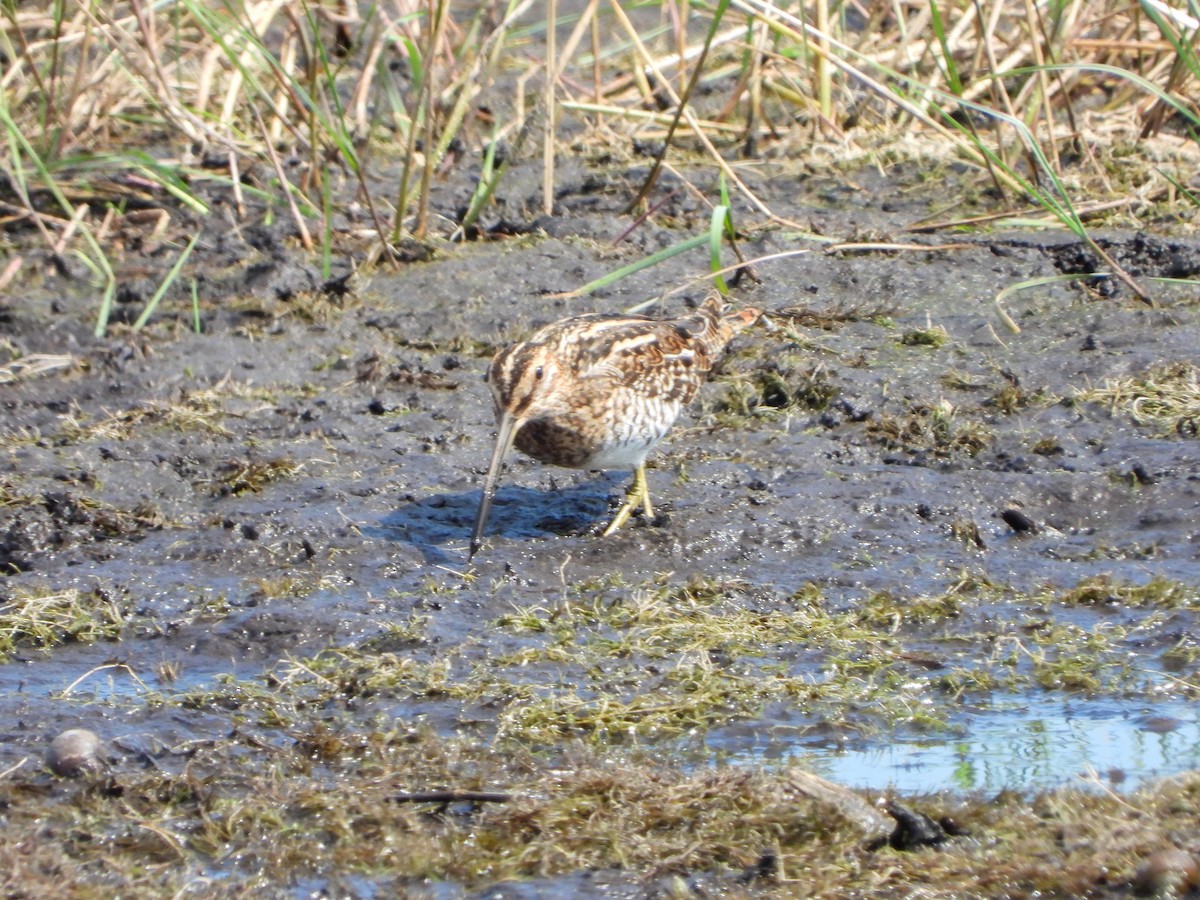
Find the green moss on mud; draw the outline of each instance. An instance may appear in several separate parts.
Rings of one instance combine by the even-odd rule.
[[[555,603],[515,606],[492,624],[492,636],[440,652],[428,639],[429,617],[417,614],[361,646],[335,649],[278,664],[268,677],[269,695],[262,695],[258,682],[235,682],[188,697],[192,706],[235,709],[261,725],[303,716],[303,709],[324,709],[332,717],[366,703],[449,704],[469,720],[471,707],[483,705],[494,719],[489,739],[502,745],[550,748],[570,739],[614,747],[757,719],[766,708],[786,709],[796,721],[866,735],[946,729],[966,703],[1042,690],[1123,696],[1154,689],[1161,679],[1130,651],[1162,611],[1197,602],[1193,589],[1161,578],[1138,586],[1089,578],[1070,590],[1021,593],[966,575],[945,593],[911,597],[880,591],[854,603],[834,605],[813,586],[787,597],[768,594],[737,581],[658,576],[634,585],[611,579],[568,588]],[[1050,608],[1094,606],[1122,596],[1146,621],[1083,623],[1057,621]],[[1200,679],[1188,667],[1185,646],[1174,657],[1173,692],[1200,692]]]
[[[90,781],[61,781],[27,766],[0,785],[6,812],[5,838],[0,843],[1,884],[11,896],[178,896],[219,881],[221,895],[280,894],[288,887],[350,885],[389,895],[406,894],[428,879],[470,889],[509,880],[552,878],[585,871],[669,888],[690,882],[722,896],[838,897],[888,895],[918,889],[928,897],[1125,895],[1139,865],[1154,851],[1179,843],[1196,853],[1192,827],[1200,808],[1200,777],[1187,776],[1122,797],[1102,790],[1070,789],[1030,796],[904,798],[904,805],[947,824],[955,835],[936,847],[906,853],[878,846],[866,824],[850,814],[876,798],[833,789],[830,797],[813,797],[799,773],[722,767],[685,771],[638,752],[602,753],[574,747],[549,756],[518,750],[499,753],[474,743],[401,727],[333,731],[313,726],[295,728],[289,741],[267,743],[242,730],[221,741],[161,751],[154,767],[118,765]],[[496,802],[452,799],[481,792]]]
[[[789,771],[662,763],[656,746],[774,708],[838,733],[943,730],[963,704],[1035,690],[1088,693],[1154,691],[1155,680],[1130,664],[1129,641],[1138,639],[1138,621],[1065,624],[1043,614],[1058,605],[1088,616],[1114,603],[1148,619],[1197,602],[1194,589],[1159,578],[1138,585],[1090,578],[1071,588],[1021,593],[966,574],[945,594],[913,597],[879,591],[855,602],[833,602],[813,585],[783,597],[736,580],[659,576],[632,584],[610,577],[576,585],[543,604],[516,605],[493,623],[494,637],[449,649],[430,639],[435,617],[418,611],[369,642],[282,661],[259,679],[220,678],[205,687],[155,693],[136,702],[225,717],[231,726],[225,740],[159,749],[151,769],[119,759],[93,782],[59,782],[31,769],[0,783],[8,823],[0,857],[27,890],[53,882],[173,896],[200,870],[238,892],[315,877],[365,879],[387,893],[433,878],[468,886],[617,868],[634,879],[705,877],[730,895],[845,896],[920,886],[938,896],[977,896],[983,878],[1009,896],[1088,895],[1130,880],[1141,859],[1192,823],[1200,806],[1200,781],[1191,778],[1122,798],[1099,790],[1068,790],[1035,797],[921,798],[905,801],[970,833],[922,854],[872,848],[851,817],[796,792]],[[409,794],[436,791],[503,792],[502,802],[398,803]],[[425,704],[461,710],[459,736],[413,724]],[[1173,656],[1173,690],[1200,693],[1194,653]],[[490,734],[466,724],[479,706],[492,709]],[[758,871],[752,886],[738,879]]]
[[[6,659],[19,648],[43,649],[70,642],[87,643],[118,638],[125,624],[130,605],[129,598],[103,590],[83,591],[74,588],[57,591],[24,587],[11,590],[0,606],[0,660]]]

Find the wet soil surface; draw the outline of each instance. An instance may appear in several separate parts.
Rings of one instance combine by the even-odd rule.
[[[75,597],[82,606],[37,634],[15,629],[0,674],[0,770],[43,755],[50,738],[70,727],[90,728],[117,748],[118,766],[251,727],[263,742],[288,741],[293,723],[272,723],[245,699],[251,687],[270,693],[328,651],[415,666],[384,689],[322,693],[306,714],[335,728],[381,717],[455,734],[548,747],[564,741],[636,742],[688,763],[801,761],[852,785],[909,789],[1039,787],[1066,782],[1089,767],[1136,780],[1200,765],[1200,734],[1193,703],[1200,686],[1200,452],[1195,421],[1139,423],[1129,405],[1088,401],[1080,392],[1198,361],[1200,288],[1148,279],[1200,277],[1200,242],[1188,238],[1102,231],[1102,245],[1153,290],[1154,309],[1114,281],[1083,278],[1100,265],[1075,238],[1055,232],[903,234],[939,202],[918,172],[839,178],[760,176],[779,214],[829,238],[927,247],[833,251],[779,224],[749,231],[740,246],[747,257],[809,250],[760,264],[732,290],[736,302],[763,308],[780,328],[747,331],[654,459],[648,477],[659,516],[600,538],[630,475],[556,470],[513,456],[503,477],[483,548],[469,565],[465,553],[495,424],[483,373],[494,350],[563,315],[626,309],[705,269],[699,250],[577,299],[554,296],[706,228],[707,208],[682,199],[621,240],[628,189],[579,168],[576,190],[562,189],[556,216],[534,220],[534,198],[502,197],[506,219],[536,225],[527,235],[440,248],[435,257],[348,278],[348,259],[323,272],[297,252],[284,229],[209,227],[191,271],[199,286],[201,333],[193,333],[190,299],[169,298],[146,331],[91,338],[95,297],[82,278],[52,263],[0,304],[0,333],[7,358],[60,353],[68,364],[1,385],[0,591],[9,612],[37,597]],[[687,694],[672,678],[697,660],[687,645],[617,647],[644,635],[638,623],[570,617],[653,598],[661,615],[771,624],[782,613],[810,629],[746,639],[756,650],[704,647],[702,668],[735,680],[783,683],[670,717],[653,700]],[[165,271],[173,257],[131,255],[120,319],[135,318],[149,292],[136,270]],[[703,285],[670,296],[648,311],[668,316],[704,298]],[[1000,288],[1061,273],[1082,277],[1028,288],[993,304]],[[630,706],[626,718],[600,722],[606,695]],[[566,655],[549,652],[561,621],[572,620]],[[528,718],[535,706],[553,720],[543,727]],[[1135,591],[1156,584],[1170,599]]]

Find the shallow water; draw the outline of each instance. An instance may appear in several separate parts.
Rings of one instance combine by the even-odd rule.
[[[1033,791],[1083,785],[1124,791],[1136,789],[1153,780],[1200,768],[1200,724],[1194,702],[1169,702],[1147,709],[1110,701],[1064,700],[1029,696],[995,700],[956,718],[951,735],[901,736],[823,747],[766,727],[757,742],[747,734],[726,746],[719,738],[708,743],[713,750],[730,752],[730,760],[745,764],[798,764],[846,787],[917,794],[945,791]]]

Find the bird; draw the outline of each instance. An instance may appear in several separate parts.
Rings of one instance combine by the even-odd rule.
[[[609,536],[623,525],[640,505],[647,518],[654,518],[645,472],[646,457],[665,436],[735,336],[759,320],[761,311],[752,307],[730,312],[721,298],[713,294],[689,315],[664,320],[639,315],[595,313],[570,317],[548,324],[523,341],[497,351],[485,376],[494,402],[497,433],[470,542],[468,562],[479,550],[503,461],[512,447],[543,463],[578,469],[630,469],[635,475],[623,505],[602,535]]]

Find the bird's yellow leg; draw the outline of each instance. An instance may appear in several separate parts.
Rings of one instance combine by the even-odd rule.
[[[643,512],[647,520],[653,520],[655,517],[648,489],[648,483],[643,465],[638,467],[635,473],[635,482],[632,489],[636,490],[640,484],[641,499]]]
[[[644,465],[639,465],[635,470],[634,482],[626,493],[625,501],[612,521],[603,533],[603,536],[611,535],[629,519],[633,511],[640,506],[649,520],[654,518],[654,514],[649,495]]]

